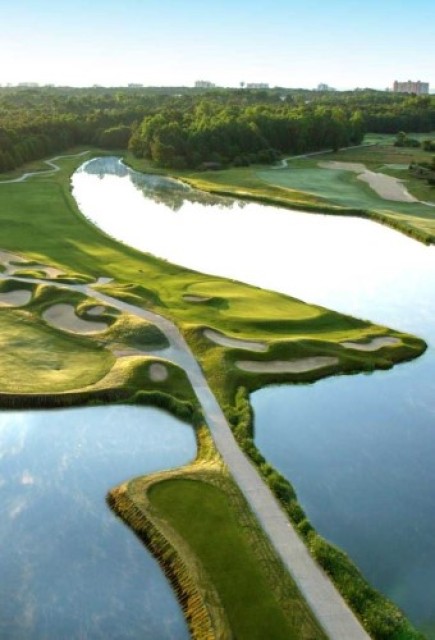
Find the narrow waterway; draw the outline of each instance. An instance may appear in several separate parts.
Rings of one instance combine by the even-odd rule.
[[[190,637],[181,611],[170,586],[157,563],[130,530],[110,511],[105,502],[107,490],[132,477],[184,464],[195,456],[196,446],[193,429],[157,409],[121,406],[43,411],[0,411],[0,547],[0,637],[10,640],[39,640],[51,638],[118,640],[123,639],[176,640]]]
[[[398,603],[421,628],[431,629],[435,638],[435,474],[432,460],[435,447],[435,290],[435,247],[427,247],[385,227],[362,220],[300,213],[251,203],[239,203],[197,193],[174,181],[154,176],[143,176],[127,169],[115,159],[99,159],[87,163],[73,177],[73,193],[83,213],[105,232],[139,249],[197,270],[242,280],[419,335],[430,344],[427,353],[415,362],[400,365],[387,372],[329,379],[313,385],[273,387],[254,393],[257,443],[267,458],[292,481],[308,514],[321,533],[347,550],[370,580]]]

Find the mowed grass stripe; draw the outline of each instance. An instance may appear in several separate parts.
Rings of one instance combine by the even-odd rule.
[[[175,479],[158,482],[149,489],[149,499],[160,515],[186,540],[212,580],[226,612],[234,637],[240,640],[263,640],[267,638],[275,640],[317,640],[325,637],[311,617],[305,606],[295,592],[293,607],[286,615],[274,596],[266,576],[267,567],[259,565],[259,555],[255,553],[248,538],[249,532],[240,525],[237,515],[224,492],[209,483],[188,479]]]

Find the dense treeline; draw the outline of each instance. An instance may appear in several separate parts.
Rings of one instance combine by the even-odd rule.
[[[348,113],[338,107],[329,108],[320,105],[314,108],[309,105],[295,107],[287,104],[261,104],[253,106],[227,105],[211,98],[203,98],[183,109],[167,108],[155,115],[147,116],[142,123],[134,132],[130,141],[130,148],[136,156],[148,158],[160,166],[182,168],[199,166],[203,163],[215,162],[221,164],[247,165],[251,162],[265,163],[274,161],[283,153],[302,153],[329,148],[336,149],[361,142],[364,134],[361,112]]]
[[[11,170],[29,161],[49,156],[76,145],[92,145],[116,149],[129,147],[139,156],[144,156],[163,166],[184,167],[198,166],[205,162],[244,164],[251,162],[272,162],[282,153],[301,153],[325,148],[335,148],[360,142],[365,131],[386,133],[409,132],[427,132],[435,130],[435,98],[431,96],[410,96],[370,90],[356,90],[352,92],[320,92],[279,88],[268,90],[222,89],[203,90],[183,88],[8,88],[0,88],[0,172]]]

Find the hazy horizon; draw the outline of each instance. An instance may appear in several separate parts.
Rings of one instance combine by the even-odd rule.
[[[260,0],[254,5],[244,0],[222,0],[217,6],[194,0],[150,0],[145,3],[138,0],[125,0],[122,6],[113,0],[96,0],[91,4],[82,0],[61,5],[53,0],[26,0],[19,4],[10,4],[2,10],[3,35],[0,44],[0,54],[4,63],[0,70],[0,85],[34,82],[43,85],[90,87],[96,84],[107,87],[121,87],[133,83],[161,87],[193,86],[196,80],[206,80],[223,87],[237,87],[242,82],[267,83],[271,86],[313,89],[321,82],[340,90],[371,88],[381,90],[392,87],[393,81],[420,80],[435,88],[435,42],[432,36],[432,26],[435,20],[435,5],[429,0],[396,0],[393,8],[388,1],[368,0],[364,3],[353,0],[306,0],[303,4],[282,0],[272,3]]]

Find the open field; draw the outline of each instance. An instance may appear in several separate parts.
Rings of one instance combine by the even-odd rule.
[[[82,336],[44,324],[44,312],[55,304],[74,305],[76,315],[84,321],[97,321],[92,311],[101,301],[84,297],[77,291],[59,290],[46,267],[63,271],[58,281],[97,282],[100,277],[113,278],[114,282],[97,285],[95,289],[145,309],[151,309],[176,323],[184,335],[235,430],[240,427],[238,397],[240,386],[250,391],[272,382],[297,382],[339,373],[371,370],[418,356],[426,348],[422,340],[278,294],[224,279],[204,275],[178,267],[126,247],[103,235],[81,216],[70,193],[69,175],[83,160],[68,158],[59,162],[63,170],[55,174],[37,176],[24,183],[0,185],[0,217],[3,231],[0,249],[16,253],[30,262],[24,270],[30,284],[6,279],[3,284],[4,293],[22,287],[33,291],[32,300],[20,309],[0,309],[2,333],[14,347],[0,369],[0,379],[6,382],[2,390],[13,391],[7,381],[14,378],[14,392],[23,394],[66,391],[92,387],[125,389],[137,402],[152,403],[171,408],[181,401],[196,403],[184,372],[180,368],[161,363],[157,356],[117,357],[112,348],[165,346],[165,339],[155,326],[140,322],[107,307],[98,315],[98,320],[111,326],[98,334]],[[261,341],[268,347],[267,351],[250,353],[251,360],[261,362],[323,357],[331,364],[321,370],[311,370],[301,374],[244,372],[237,367],[237,361],[246,357],[246,351],[213,343],[203,334],[207,327],[231,338]],[[198,514],[197,491],[209,498],[228,521],[227,539],[232,539],[235,525],[227,511],[224,498],[211,489],[189,485],[186,509],[177,516],[181,529]],[[369,342],[381,337],[391,339],[372,352],[347,349],[341,342]],[[51,349],[56,350],[50,371],[40,370]],[[233,562],[245,561],[253,567],[256,563],[239,552]],[[304,608],[301,625],[309,628],[311,618]],[[258,610],[257,626],[265,625],[265,610]],[[230,607],[242,607],[246,596],[244,592]],[[161,495],[162,510],[170,494]],[[32,284],[32,280],[43,277],[45,284]],[[234,568],[242,574],[246,566],[237,564]],[[170,484],[167,492],[177,491],[179,486]],[[201,303],[189,300],[189,296],[203,298]],[[249,630],[249,619],[238,621]],[[212,515],[206,511],[209,523],[213,524]],[[191,530],[186,529],[184,535],[191,537]]]

